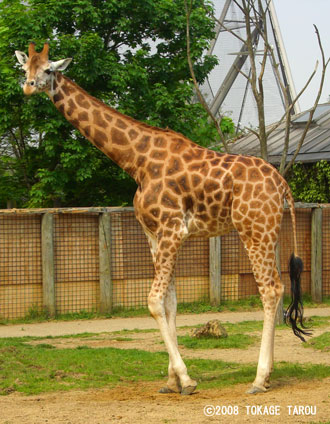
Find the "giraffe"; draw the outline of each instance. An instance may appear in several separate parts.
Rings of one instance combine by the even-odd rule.
[[[285,198],[289,205],[293,229],[294,251],[290,260],[290,273],[292,293],[292,301],[287,312],[288,321],[296,335],[304,341],[303,335],[309,335],[302,323],[303,313],[300,291],[300,276],[303,264],[297,253],[296,223],[293,198],[286,182],[273,166],[262,159],[250,156],[223,154],[201,147],[182,135],[171,130],[153,127],[122,114],[93,97],[61,73],[71,63],[71,58],[53,62],[48,59],[49,47],[47,42],[39,54],[35,49],[35,43],[29,43],[28,56],[23,52],[15,51],[17,58],[26,74],[23,90],[26,95],[45,92],[61,114],[93,144],[135,179],[138,187],[134,199],[135,214],[148,239],[155,270],[154,278],[148,298],[148,307],[151,314],[156,320],[169,355],[168,377],[167,384],[160,389],[161,393],[178,392],[185,395],[192,394],[198,385],[189,375],[178,349],[176,330],[176,316],[177,304],[174,281],[174,269],[180,248],[187,237],[210,237],[222,235],[236,229],[249,257],[264,309],[264,323],[256,377],[248,393],[265,392],[270,386],[270,377],[273,367],[275,313],[284,290],[275,263],[275,249],[280,229]]]

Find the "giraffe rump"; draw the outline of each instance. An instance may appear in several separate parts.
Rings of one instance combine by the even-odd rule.
[[[291,302],[286,311],[286,323],[291,326],[293,331],[295,335],[305,342],[303,335],[308,336],[312,335],[310,331],[306,331],[305,332],[306,328],[303,323],[303,308],[301,290],[301,281],[300,277],[303,269],[303,263],[300,257],[296,256],[292,253],[289,264],[289,268],[291,284]],[[298,323],[300,323],[301,328],[298,327]]]

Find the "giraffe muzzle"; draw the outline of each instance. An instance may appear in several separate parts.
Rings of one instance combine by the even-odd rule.
[[[47,86],[48,86],[47,82],[46,82],[41,79],[34,79],[30,80],[26,80],[23,87],[23,90],[26,95],[30,95],[44,91]]]
[[[37,87],[36,82],[35,80],[31,80],[29,81],[25,81],[23,88],[24,94],[28,95],[32,95],[33,94],[37,91]]]

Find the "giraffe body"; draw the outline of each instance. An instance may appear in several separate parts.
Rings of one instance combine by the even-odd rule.
[[[70,60],[52,62],[48,61],[48,45],[38,54],[31,43],[28,58],[23,52],[15,52],[26,73],[27,79],[23,88],[26,94],[42,91],[46,92],[58,110],[88,139],[136,180],[138,187],[134,200],[135,213],[147,236],[155,268],[155,276],[148,300],[149,310],[157,321],[169,355],[169,378],[166,387],[160,391],[167,393],[174,391],[189,394],[195,390],[196,382],[190,379],[178,349],[175,321],[177,303],[173,276],[175,265],[181,245],[189,237],[211,237],[227,233],[233,229],[237,230],[249,257],[264,307],[265,317],[257,375],[250,392],[265,391],[269,386],[269,378],[273,366],[274,324],[276,309],[284,290],[275,265],[275,250],[283,214],[284,198],[289,202],[294,232],[295,256],[297,251],[294,203],[287,183],[270,164],[259,158],[222,154],[200,147],[182,135],[172,131],[149,126],[118,112],[91,96],[57,70],[64,70]]]

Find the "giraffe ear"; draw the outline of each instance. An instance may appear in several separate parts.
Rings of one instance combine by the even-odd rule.
[[[64,71],[68,66],[72,60],[72,58],[68,58],[54,62],[52,62],[50,63],[50,67],[51,71]]]
[[[27,55],[23,52],[19,51],[15,51],[15,54],[18,60],[18,61],[21,65],[25,65],[28,59]]]

